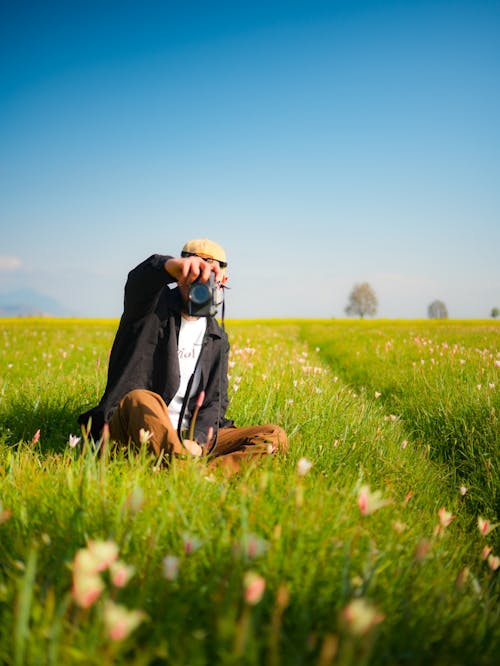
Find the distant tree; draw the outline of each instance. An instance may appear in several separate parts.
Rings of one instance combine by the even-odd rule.
[[[346,314],[349,316],[358,316],[363,319],[365,315],[371,316],[375,315],[378,305],[377,298],[371,286],[367,282],[355,285],[352,290],[349,297],[349,302],[345,310]]]
[[[428,307],[428,317],[432,319],[448,319],[448,312],[446,306],[443,301],[439,300],[434,300]]]
[[[497,307],[493,307],[491,311],[491,317],[493,318],[497,318],[500,314],[500,309]]]

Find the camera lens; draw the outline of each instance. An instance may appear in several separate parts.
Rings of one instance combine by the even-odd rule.
[[[189,295],[189,298],[194,304],[199,305],[203,304],[207,302],[211,299],[211,292],[209,287],[204,283],[192,284]]]

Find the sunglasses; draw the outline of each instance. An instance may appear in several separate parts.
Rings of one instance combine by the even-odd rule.
[[[195,253],[186,252],[182,252],[181,255],[184,258],[193,256],[197,256],[198,257],[204,261],[210,264],[216,264],[216,263],[222,268],[226,268],[227,266],[227,262],[225,262],[211,258],[202,257],[199,255]]]

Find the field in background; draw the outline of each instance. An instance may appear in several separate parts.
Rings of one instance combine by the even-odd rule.
[[[500,325],[488,322],[370,321],[231,321],[226,325],[232,345],[229,414],[239,425],[277,421],[290,433],[289,455],[269,458],[235,478],[194,460],[159,469],[147,455],[110,454],[98,459],[82,439],[75,446],[76,414],[97,401],[104,387],[108,354],[117,321],[5,320],[0,323],[0,563],[0,662],[8,664],[241,664],[494,664],[500,651],[499,570],[499,422]],[[74,588],[80,562],[77,551],[100,546],[114,563],[86,582],[100,597],[85,607]],[[116,560],[123,562],[122,577],[117,576]]]

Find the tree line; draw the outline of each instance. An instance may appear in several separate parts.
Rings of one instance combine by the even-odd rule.
[[[366,282],[354,285],[349,297],[348,303],[345,309],[345,313],[349,316],[356,316],[362,318],[375,315],[378,308],[378,299],[373,289],[369,283]],[[446,305],[442,300],[436,299],[430,303],[427,309],[427,314],[430,319],[448,319],[448,311]],[[491,311],[490,316],[495,319],[500,316],[500,309],[494,306]]]

